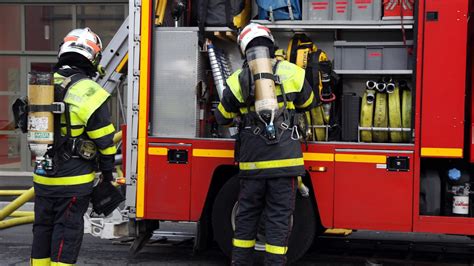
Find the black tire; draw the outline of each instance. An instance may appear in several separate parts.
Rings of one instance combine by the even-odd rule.
[[[234,176],[221,188],[214,202],[212,214],[212,221],[214,237],[223,253],[229,257],[231,256],[233,231],[232,222],[232,212],[238,198],[239,190],[239,178]],[[293,217],[293,227],[289,242],[287,257],[290,263],[300,259],[307,251],[311,246],[316,233],[316,216],[312,201],[308,198],[302,197],[298,191],[295,206],[295,211]]]

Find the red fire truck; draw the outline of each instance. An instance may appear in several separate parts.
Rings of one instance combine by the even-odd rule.
[[[415,0],[413,19],[362,21],[263,21],[271,30],[281,47],[285,47],[294,32],[306,32],[335,62],[335,70],[342,83],[342,92],[361,97],[367,80],[377,80],[384,76],[407,81],[413,100],[409,140],[403,143],[383,142],[363,142],[359,138],[347,140],[343,138],[327,141],[309,141],[303,148],[306,171],[303,182],[309,189],[309,197],[298,196],[292,222],[292,232],[288,253],[291,261],[301,257],[324,229],[336,228],[474,235],[473,202],[470,189],[474,147],[471,53],[472,22],[469,18],[473,2],[466,0],[437,1],[433,0]],[[126,160],[126,203],[132,227],[131,235],[138,236],[133,248],[138,249],[162,220],[195,222],[197,227],[195,249],[201,249],[214,239],[226,254],[230,254],[234,215],[238,207],[238,166],[234,161],[234,140],[225,134],[226,129],[214,127],[209,109],[212,104],[213,85],[207,50],[199,45],[197,27],[155,27],[154,22],[154,5],[152,0],[130,1],[129,49],[126,141],[124,151]],[[230,28],[222,27],[206,27],[206,36],[226,54],[234,71],[240,67],[241,59]],[[388,58],[394,43],[401,44],[404,52]],[[360,70],[347,65],[361,59]],[[396,68],[389,63],[406,56]],[[354,121],[343,117],[349,113],[343,111],[340,123]],[[356,137],[362,130],[356,115]],[[370,60],[379,60],[380,65],[372,68]],[[258,241],[264,240],[264,230],[259,230]],[[397,131],[387,126],[386,132]],[[382,130],[372,126],[368,130]]]

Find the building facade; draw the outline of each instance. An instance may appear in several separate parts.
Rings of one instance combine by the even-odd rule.
[[[101,37],[105,48],[128,15],[128,0],[102,1],[79,0],[71,1],[32,1],[18,0],[16,1],[1,1],[0,6],[0,55],[0,174],[10,174],[27,175],[32,169],[32,159],[26,143],[26,136],[19,131],[14,129],[11,105],[16,98],[26,95],[28,72],[33,71],[50,72],[57,60],[56,56],[63,37],[72,29],[80,27],[89,27]],[[121,123],[117,113],[118,108],[114,97],[111,102],[111,107],[117,124]]]

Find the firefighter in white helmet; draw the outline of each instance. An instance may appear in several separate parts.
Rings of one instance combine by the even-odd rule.
[[[83,216],[88,207],[92,191],[96,167],[102,172],[102,182],[111,182],[113,177],[114,157],[116,149],[113,143],[113,136],[115,131],[106,102],[110,94],[90,78],[97,74],[102,50],[102,43],[98,35],[87,28],[73,30],[67,34],[60,47],[57,63],[54,70],[55,96],[55,101],[65,103],[65,111],[55,122],[54,144],[48,151],[47,155],[52,158],[53,166],[51,170],[35,169],[33,176],[34,186],[36,195],[35,200],[35,218],[33,228],[34,237],[32,246],[31,265],[71,265],[76,263],[83,236],[84,225]]]
[[[236,159],[239,163],[240,190],[238,211],[236,216],[232,258],[232,265],[251,265],[252,255],[256,240],[257,224],[264,209],[266,213],[265,234],[266,246],[265,264],[270,265],[285,265],[288,241],[291,228],[289,219],[293,213],[297,186],[297,177],[305,174],[304,164],[295,115],[297,111],[306,111],[315,106],[317,99],[305,78],[305,70],[287,61],[277,61],[274,54],[275,48],[274,39],[269,29],[262,25],[253,23],[246,26],[238,37],[238,44],[246,59],[242,68],[234,73],[227,79],[224,93],[215,115],[219,124],[231,124],[236,116],[241,116],[239,127],[239,135],[236,142]]]

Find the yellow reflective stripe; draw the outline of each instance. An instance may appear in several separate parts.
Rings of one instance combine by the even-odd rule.
[[[279,255],[285,255],[287,253],[288,247],[284,246],[277,246],[269,244],[265,244],[265,248],[266,252]]]
[[[334,154],[330,153],[316,153],[304,152],[303,155],[303,157],[305,161],[321,161],[330,162],[334,161]]]
[[[105,149],[99,149],[99,152],[103,155],[112,155],[116,154],[117,150],[115,146],[110,146],[112,147],[109,147]]]
[[[220,112],[224,117],[224,118],[228,119],[232,119],[232,118],[236,117],[236,113],[231,112],[227,112],[223,106],[221,102],[220,104],[219,102],[218,109]]]
[[[305,108],[307,107],[313,102],[314,98],[314,94],[311,90],[311,92],[310,96],[306,102],[301,105],[295,105],[299,108]]]
[[[51,266],[73,266],[76,264],[71,264],[59,262],[51,262]]]
[[[92,173],[83,175],[76,176],[60,177],[46,177],[34,174],[33,175],[33,181],[38,184],[55,186],[66,185],[74,185],[85,184],[93,181],[95,177],[95,173],[93,171]]]
[[[168,153],[168,149],[166,148],[160,148],[154,147],[150,147],[148,150],[148,154],[151,155],[167,155]]]
[[[109,124],[109,125],[95,130],[89,131],[87,131],[87,135],[92,139],[97,139],[115,132],[115,128],[114,128],[113,124]]]
[[[223,158],[233,158],[234,156],[234,150],[230,150],[212,149],[193,149],[193,156],[198,157],[204,157]]]
[[[81,135],[84,131],[84,128],[76,129],[72,129],[71,127],[71,133],[72,137],[76,137]],[[67,131],[66,127],[61,127],[61,133],[64,135],[68,134],[67,133]]]
[[[336,154],[335,157],[335,161],[338,162],[343,162],[364,163],[374,163],[385,164],[387,161],[387,157],[383,155],[371,155],[351,154]]]
[[[233,246],[241,248],[251,248],[255,246],[256,241],[255,239],[251,240],[245,240],[237,239],[233,238],[233,242],[232,240]]]
[[[425,157],[462,157],[463,155],[463,149],[459,148],[430,148],[422,147],[421,150],[421,156]]]
[[[31,258],[30,262],[31,266],[47,266],[51,265],[51,259],[49,258],[40,258],[42,259]]]
[[[292,159],[270,160],[270,161],[248,162],[241,162],[240,161],[239,166],[241,170],[251,170],[260,169],[279,168],[286,167],[299,166],[304,165],[304,161],[303,158],[292,158]]]

